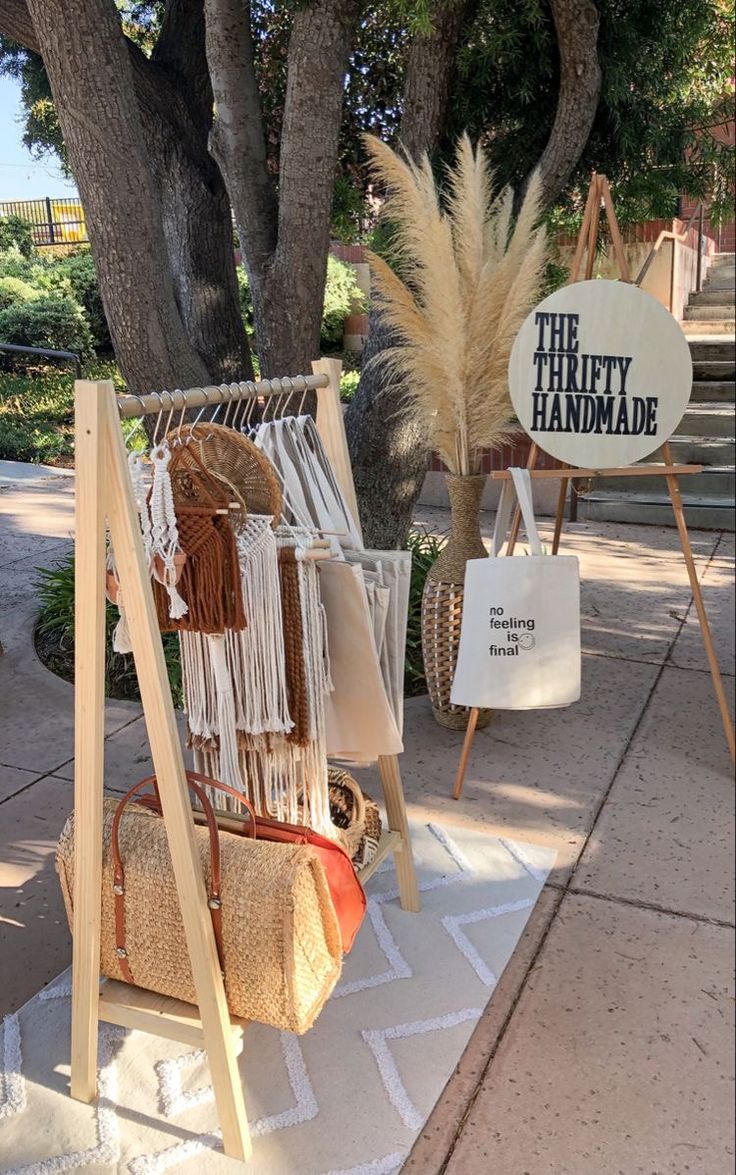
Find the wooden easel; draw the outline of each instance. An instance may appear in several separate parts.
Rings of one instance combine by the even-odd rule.
[[[318,399],[317,425],[350,507],[356,504],[339,399],[340,363],[332,359],[313,363],[314,374],[289,381],[275,380],[139,397],[117,397],[111,381],[75,383],[76,485],[75,660],[75,852],[71,1073],[71,1096],[88,1103],[96,1097],[98,1024],[100,1020],[166,1037],[206,1050],[226,1155],[245,1160],[252,1154],[243,1095],[236,1063],[246,1022],[229,1015],[193,829],[194,825],[175,716],[119,419],[174,410],[287,394],[292,390],[315,391]],[[125,606],[151,752],[161,800],[197,998],[194,1006],[114,981],[100,982],[100,958],[104,749],[105,570],[106,525],[110,531]],[[364,881],[391,852],[395,854],[401,904],[406,910],[420,909],[402,785],[395,755],[378,761],[389,823],[370,866],[360,875]]]
[[[677,465],[673,463],[670,444],[668,440],[661,447],[664,464],[643,464],[605,469],[572,468],[566,465],[555,469],[536,469],[541,448],[532,441],[527,462],[532,478],[541,480],[558,479],[560,483],[551,554],[557,554],[561,538],[568,484],[572,480],[600,477],[632,477],[656,474],[665,478],[670,498],[717,701],[731,758],[736,762],[736,741],[728,703],[706,613],[700,584],[695,567],[679,486],[678,477],[702,472],[703,465]],[[605,209],[613,249],[622,282],[631,283],[631,276],[607,178],[594,172],[592,176],[581,226],[567,284],[571,284],[579,280],[584,255],[587,251],[584,280],[592,279],[600,222],[601,207]],[[471,708],[453,790],[453,798],[460,799],[477,723],[479,709]],[[520,529],[521,513],[517,505],[510,528],[507,555],[513,554]],[[511,476],[508,470],[489,473],[492,480],[508,480]]]

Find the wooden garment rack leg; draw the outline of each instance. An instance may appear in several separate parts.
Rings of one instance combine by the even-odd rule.
[[[250,1157],[251,1147],[242,1090],[236,1063],[236,1038],[242,1031],[242,1021],[231,1024],[193,831],[193,822],[173,706],[127,466],[113,382],[76,381],[75,390],[76,438],[76,513],[75,812],[76,862],[73,897],[74,913],[71,1074],[71,1095],[86,1102],[95,1098],[98,1019],[104,1019],[183,1040],[202,1042],[207,1052],[225,1152],[236,1160]],[[160,794],[198,1004],[198,1017],[185,1005],[140,992],[125,985],[107,984],[100,1001],[99,974],[102,861],[102,797],[104,774],[104,593],[106,516],[114,546],[121,593],[125,606],[151,751]]]

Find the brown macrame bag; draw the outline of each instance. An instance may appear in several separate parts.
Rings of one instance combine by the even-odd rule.
[[[153,582],[159,627],[162,632],[185,630],[217,635],[228,629],[239,631],[246,627],[236,537],[229,515],[231,497],[222,482],[212,477],[192,445],[173,446],[169,469],[180,545],[185,556],[176,587],[188,606],[188,614],[178,619],[169,617],[169,600],[165,589],[155,578]]]

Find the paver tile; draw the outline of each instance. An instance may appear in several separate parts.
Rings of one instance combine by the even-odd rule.
[[[447,1175],[601,1175],[725,1175],[733,1170],[733,930],[574,894],[565,898],[446,1168]]]
[[[698,915],[729,921],[734,917],[734,789],[732,768],[709,674],[668,668],[664,671],[575,874],[574,888],[645,902]]]

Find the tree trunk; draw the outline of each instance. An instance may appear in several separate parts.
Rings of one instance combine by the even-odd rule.
[[[425,152],[432,152],[437,145],[444,125],[454,63],[462,30],[470,19],[477,5],[477,0],[447,0],[439,4],[435,13],[431,33],[415,35],[408,52],[403,101],[404,105],[399,137],[402,144],[412,158],[418,158]]]
[[[366,545],[381,549],[403,548],[431,456],[422,431],[402,409],[402,387],[386,379],[379,362],[370,366],[369,360],[392,343],[376,309],[370,310],[369,331],[359,386],[346,414],[346,428],[360,514]],[[431,34],[415,36],[408,57],[399,140],[415,159],[436,149],[444,122],[453,64],[464,22],[474,5],[468,0],[454,0],[450,4],[438,3]]]
[[[232,212],[222,176],[207,147],[213,118],[213,94],[206,62],[203,0],[169,0],[160,33],[151,57],[152,68],[180,98],[194,129],[186,141],[167,121],[144,104],[140,105],[151,165],[159,192],[164,232],[176,298],[188,336],[206,366],[212,380],[219,383],[254,377],[248,341],[241,316],[234,254]]]
[[[237,221],[252,289],[256,337],[261,368],[265,375],[294,374],[309,370],[310,361],[318,355],[344,79],[361,0],[315,0],[295,12],[289,46],[287,87],[281,138],[278,200],[267,171],[263,125],[253,65],[253,48],[248,9],[238,0],[205,0],[207,54],[217,109],[211,148],[223,171]]]
[[[391,382],[380,365],[368,367],[372,357],[391,345],[391,336],[374,309],[370,315],[370,327],[363,357],[363,369],[357,392],[346,413],[346,430],[365,546],[376,549],[400,549],[404,547],[416,504],[429,463],[429,452],[422,431],[408,414],[404,413],[401,398],[401,387]]]
[[[586,146],[598,106],[602,77],[597,51],[599,13],[592,0],[550,0],[560,57],[560,85],[555,120],[546,146],[538,165],[541,177],[543,202],[546,207],[552,205],[566,185]]]
[[[131,390],[197,385],[208,379],[206,368],[187,338],[174,295],[157,198],[148,164],[129,56],[117,14],[111,0],[30,0],[29,8],[50,81],[70,159],[85,210],[106,313],[121,370]],[[93,45],[96,52],[88,53],[84,47]]]

